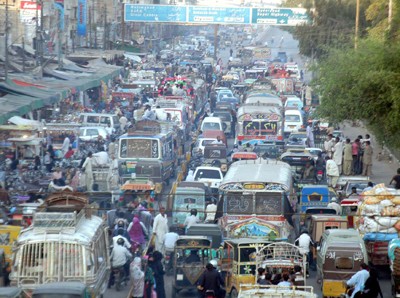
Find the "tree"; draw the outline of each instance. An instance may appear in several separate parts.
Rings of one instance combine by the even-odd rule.
[[[400,61],[397,57],[400,50],[400,43],[389,44],[371,40],[360,41],[359,49],[331,50],[328,56],[320,62],[319,67],[320,77],[314,81],[315,87],[321,96],[322,101],[317,113],[322,117],[338,122],[349,119],[361,119],[367,121],[379,139],[400,148],[400,133],[398,129],[398,124],[400,120],[400,78]]]

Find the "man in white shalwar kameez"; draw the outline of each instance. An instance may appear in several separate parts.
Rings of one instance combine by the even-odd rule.
[[[165,213],[165,209],[164,207],[160,207],[160,213],[154,218],[153,229],[153,235],[155,235],[155,251],[160,251],[163,255],[165,250],[164,246],[164,242],[165,234],[169,232],[167,215]]]
[[[333,153],[333,159],[338,167],[340,175],[342,172],[342,164],[344,147],[342,142],[339,137],[336,137],[336,142],[332,149]]]

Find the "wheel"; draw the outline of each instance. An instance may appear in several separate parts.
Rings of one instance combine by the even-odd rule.
[[[237,298],[238,297],[238,293],[236,289],[232,289],[230,294],[230,298]]]

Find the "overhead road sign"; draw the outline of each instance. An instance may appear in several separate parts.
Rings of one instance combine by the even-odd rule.
[[[188,23],[211,24],[250,24],[250,11],[248,8],[234,7],[214,7],[192,6],[188,6]]]
[[[242,24],[246,25],[255,24],[264,24],[280,26],[295,26],[309,21],[306,9],[302,8],[261,8],[239,7],[217,7],[195,6],[154,5],[130,4],[125,4],[125,13],[124,17],[126,22],[158,22],[196,24]]]
[[[128,22],[132,21],[139,22],[157,22],[180,23],[185,23],[187,19],[186,12],[187,10],[185,6],[165,5],[145,5],[125,4],[125,21]]]
[[[306,11],[306,9],[302,8],[252,8],[252,17],[251,24],[261,24],[291,26],[295,26],[304,23],[308,22],[308,17]]]

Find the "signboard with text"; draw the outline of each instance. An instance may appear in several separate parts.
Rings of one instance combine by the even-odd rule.
[[[159,22],[178,23],[201,24],[244,24],[242,25],[259,24],[277,25],[288,26],[294,26],[308,22],[308,17],[306,9],[302,8],[262,8],[240,7],[220,7],[198,6],[153,5],[133,4],[125,4],[125,13],[124,17],[126,22]]]
[[[238,8],[230,7],[212,7],[192,6],[188,6],[188,22],[191,23],[214,24],[212,23],[221,24],[249,24],[250,20],[250,10],[246,8],[236,7]]]

